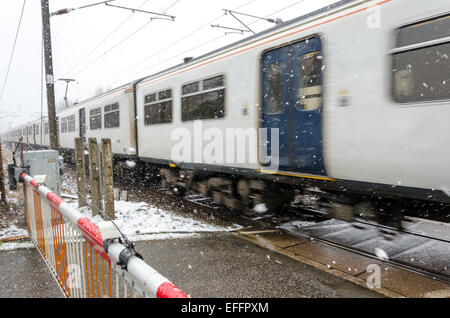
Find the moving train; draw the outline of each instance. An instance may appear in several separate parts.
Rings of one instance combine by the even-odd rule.
[[[296,193],[314,193],[329,203],[332,213],[344,219],[353,218],[358,212],[357,206],[374,207],[376,200],[415,200],[422,202],[450,203],[450,9],[448,0],[343,0],[324,8],[307,14],[199,57],[187,59],[181,64],[135,81],[75,105],[58,113],[59,146],[69,158],[74,149],[74,138],[111,138],[113,152],[118,162],[133,159],[144,168],[161,177],[164,184],[180,194],[192,189],[210,196],[219,204],[238,209],[248,205],[264,202],[270,208],[278,208],[290,202]],[[43,119],[20,126],[2,136],[4,141],[16,142],[21,135],[29,145],[44,147],[49,146],[48,121]]]

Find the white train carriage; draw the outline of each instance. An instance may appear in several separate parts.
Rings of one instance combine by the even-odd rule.
[[[449,202],[450,176],[450,148],[444,146],[450,143],[450,101],[450,26],[448,0],[395,0],[379,1],[347,0],[297,19],[280,27],[272,29],[163,72],[146,78],[137,84],[137,100],[139,156],[145,161],[176,165],[181,167],[257,176],[269,175],[278,181],[293,180],[321,182],[321,186],[364,193],[393,195]],[[236,155],[227,154],[226,139],[216,144],[217,136],[226,136],[229,128],[279,129],[279,169],[271,172],[262,162],[248,159],[261,150],[257,139],[251,137],[245,150],[247,159],[241,162]],[[179,146],[184,137],[190,139],[190,149],[181,151]]]
[[[59,124],[59,142],[60,146],[67,154],[73,154],[74,144],[74,138],[80,137],[86,142],[88,138],[97,138],[99,144],[102,138],[110,138],[112,141],[112,151],[115,156],[136,156],[135,119],[133,86],[129,84],[110,91],[102,95],[90,99],[58,113],[57,117]]]
[[[49,132],[48,117],[44,117],[42,120],[42,126],[41,130],[42,132],[41,147],[46,149],[50,147],[50,139]]]

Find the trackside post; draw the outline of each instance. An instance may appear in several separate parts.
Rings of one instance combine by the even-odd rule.
[[[81,138],[75,138],[75,154],[76,172],[77,180],[78,202],[78,207],[83,207],[87,205],[86,198],[85,172],[85,167],[84,154],[83,143]]]
[[[96,138],[89,138],[88,142],[89,146],[89,160],[90,166],[89,170],[90,178],[90,188],[91,198],[92,204],[100,210],[103,208],[102,204],[102,200],[100,190],[100,166],[99,151],[97,142]],[[93,215],[97,215],[99,211],[94,208]]]
[[[107,216],[111,219],[115,219],[114,200],[114,196],[113,173],[113,158],[111,144],[111,139],[102,139],[102,162],[103,184],[104,207]]]

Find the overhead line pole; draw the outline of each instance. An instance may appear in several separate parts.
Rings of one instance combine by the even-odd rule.
[[[54,150],[58,150],[58,134],[56,122],[55,100],[54,85],[53,67],[52,54],[51,37],[50,20],[49,5],[48,0],[41,0],[42,20],[42,29],[44,45],[45,72],[47,97],[48,119],[50,142],[50,149]]]

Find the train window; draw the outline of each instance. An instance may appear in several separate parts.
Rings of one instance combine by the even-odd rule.
[[[144,105],[144,123],[146,126],[151,125],[164,123],[168,123],[172,122],[172,90],[168,89],[157,93],[151,94],[155,96],[155,100]],[[156,100],[156,96],[159,98]]]
[[[397,30],[397,47],[393,50],[392,59],[392,93],[394,100],[400,103],[445,100],[450,98],[450,15],[430,20],[416,24],[403,27]]]
[[[145,96],[145,101],[143,102],[147,103],[154,102],[156,101],[156,93],[155,93],[153,94],[152,94]]]
[[[68,122],[67,118],[62,118],[61,121],[61,133],[67,133],[68,129]]]
[[[168,90],[166,90],[158,93],[158,100],[161,100],[159,101],[166,99],[168,99],[172,97],[172,90],[170,89]]]
[[[223,118],[225,114],[225,98],[224,75],[207,79],[202,82],[203,88],[198,87],[198,93],[192,94],[186,93],[185,86],[183,86],[182,107],[182,120],[187,121],[207,119]],[[200,84],[197,81],[196,85]]]
[[[450,37],[450,15],[445,16],[412,25],[401,28],[397,30],[397,47],[401,47],[435,40]]]
[[[120,127],[120,114],[119,105],[120,104],[116,103],[114,104],[108,105],[104,107],[104,122],[105,128],[115,128]]]
[[[72,115],[67,118],[68,122],[68,132],[75,132],[76,128],[75,119],[75,115]]]
[[[264,71],[267,75],[267,84],[265,94],[265,98],[266,96],[268,102],[266,110],[266,114],[273,114],[280,113],[283,107],[282,100],[282,78],[281,65],[278,61],[271,64]]]
[[[219,87],[223,87],[224,85],[224,77],[223,75],[212,78],[204,80],[203,83],[203,90],[208,90],[213,89]]]
[[[93,130],[101,129],[102,127],[102,114],[101,107],[99,107],[90,110],[90,129]]]
[[[301,74],[300,79],[300,86],[298,91],[300,103],[296,107],[303,110],[314,110],[319,109],[322,105],[322,69],[321,56],[319,50],[315,52],[309,53],[301,56],[300,61]]]
[[[36,125],[35,128],[35,134],[38,135],[39,135],[39,125]]]
[[[195,93],[199,91],[199,82],[194,82],[189,84],[183,85],[182,90],[182,94],[185,95]]]
[[[44,126],[44,133],[47,134],[48,134],[49,130],[48,123],[45,123]]]

